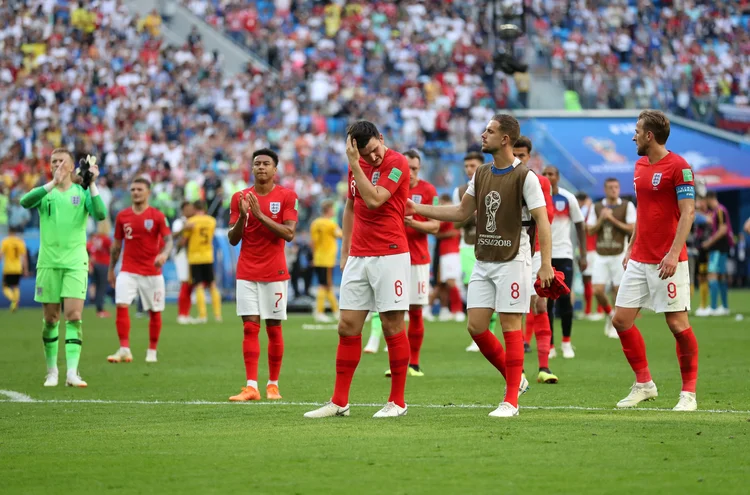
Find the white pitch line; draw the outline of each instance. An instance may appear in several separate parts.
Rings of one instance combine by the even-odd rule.
[[[5,390],[0,390],[0,395],[5,395],[10,399],[2,401],[9,402],[7,401],[14,402],[34,402],[34,400],[29,396],[25,394],[13,391]]]
[[[258,402],[254,401],[242,402],[192,401],[156,401],[79,399],[62,399],[36,400],[26,395],[8,391],[0,391],[12,398],[8,400],[0,400],[0,402],[19,402],[39,404],[108,404],[131,405],[201,405],[224,406],[322,406],[322,403],[312,402]],[[569,406],[520,406],[520,409],[531,410],[563,410],[608,412],[615,411],[656,411],[660,412],[673,411],[669,408],[642,408],[624,409],[597,407]],[[497,407],[493,404],[449,404],[445,405],[435,404],[407,404],[413,408],[448,409],[491,409]],[[726,414],[750,414],[750,410],[710,410],[697,410],[698,413]],[[382,403],[361,403],[359,404],[350,404],[350,407],[382,407]],[[21,397],[17,400],[13,397]],[[9,394],[18,394],[13,396]]]

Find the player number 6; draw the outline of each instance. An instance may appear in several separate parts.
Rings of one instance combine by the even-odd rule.
[[[403,289],[402,282],[401,280],[397,280],[394,284],[394,287],[395,293],[397,297],[401,297],[403,293]]]

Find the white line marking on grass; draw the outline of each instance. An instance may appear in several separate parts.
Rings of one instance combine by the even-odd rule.
[[[0,391],[11,398],[11,400],[0,400],[0,402],[28,402],[36,404],[109,404],[132,405],[201,405],[226,406],[322,406],[322,403],[312,402],[293,402],[283,401],[279,402],[257,401],[240,402],[218,401],[158,401],[124,400],[72,399],[62,399],[36,400],[24,394],[8,391]],[[564,410],[602,412],[619,411],[657,411],[662,412],[673,410],[670,408],[639,408],[625,409],[598,407],[568,406],[521,406],[520,409],[529,410]],[[497,406],[493,404],[448,404],[444,405],[436,404],[409,404],[409,407],[416,408],[443,409],[492,409]],[[727,414],[750,414],[750,410],[722,410],[710,409],[702,410],[698,409],[698,413]],[[361,403],[359,404],[350,404],[351,407],[382,407],[383,403]],[[21,397],[16,400],[12,397]]]
[[[5,390],[0,390],[0,395],[6,395],[10,400],[2,400],[5,402],[36,402],[31,397],[25,394],[13,391]]]
[[[338,328],[337,324],[304,324],[301,326],[303,330],[314,331],[328,330],[328,331],[332,330],[336,330]]]

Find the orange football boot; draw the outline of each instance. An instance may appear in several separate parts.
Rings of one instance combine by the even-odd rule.
[[[271,385],[267,385],[266,393],[267,399],[272,400],[278,400],[282,399],[282,397],[279,392],[279,389],[277,385],[269,384]]]
[[[233,396],[228,399],[231,401],[243,401],[260,400],[261,398],[259,391],[255,388],[247,386],[248,387],[243,387],[241,392],[237,395]]]

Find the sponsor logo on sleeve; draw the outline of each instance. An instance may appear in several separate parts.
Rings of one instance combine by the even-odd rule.
[[[693,181],[693,174],[691,169],[682,169],[683,180],[687,182]]]

